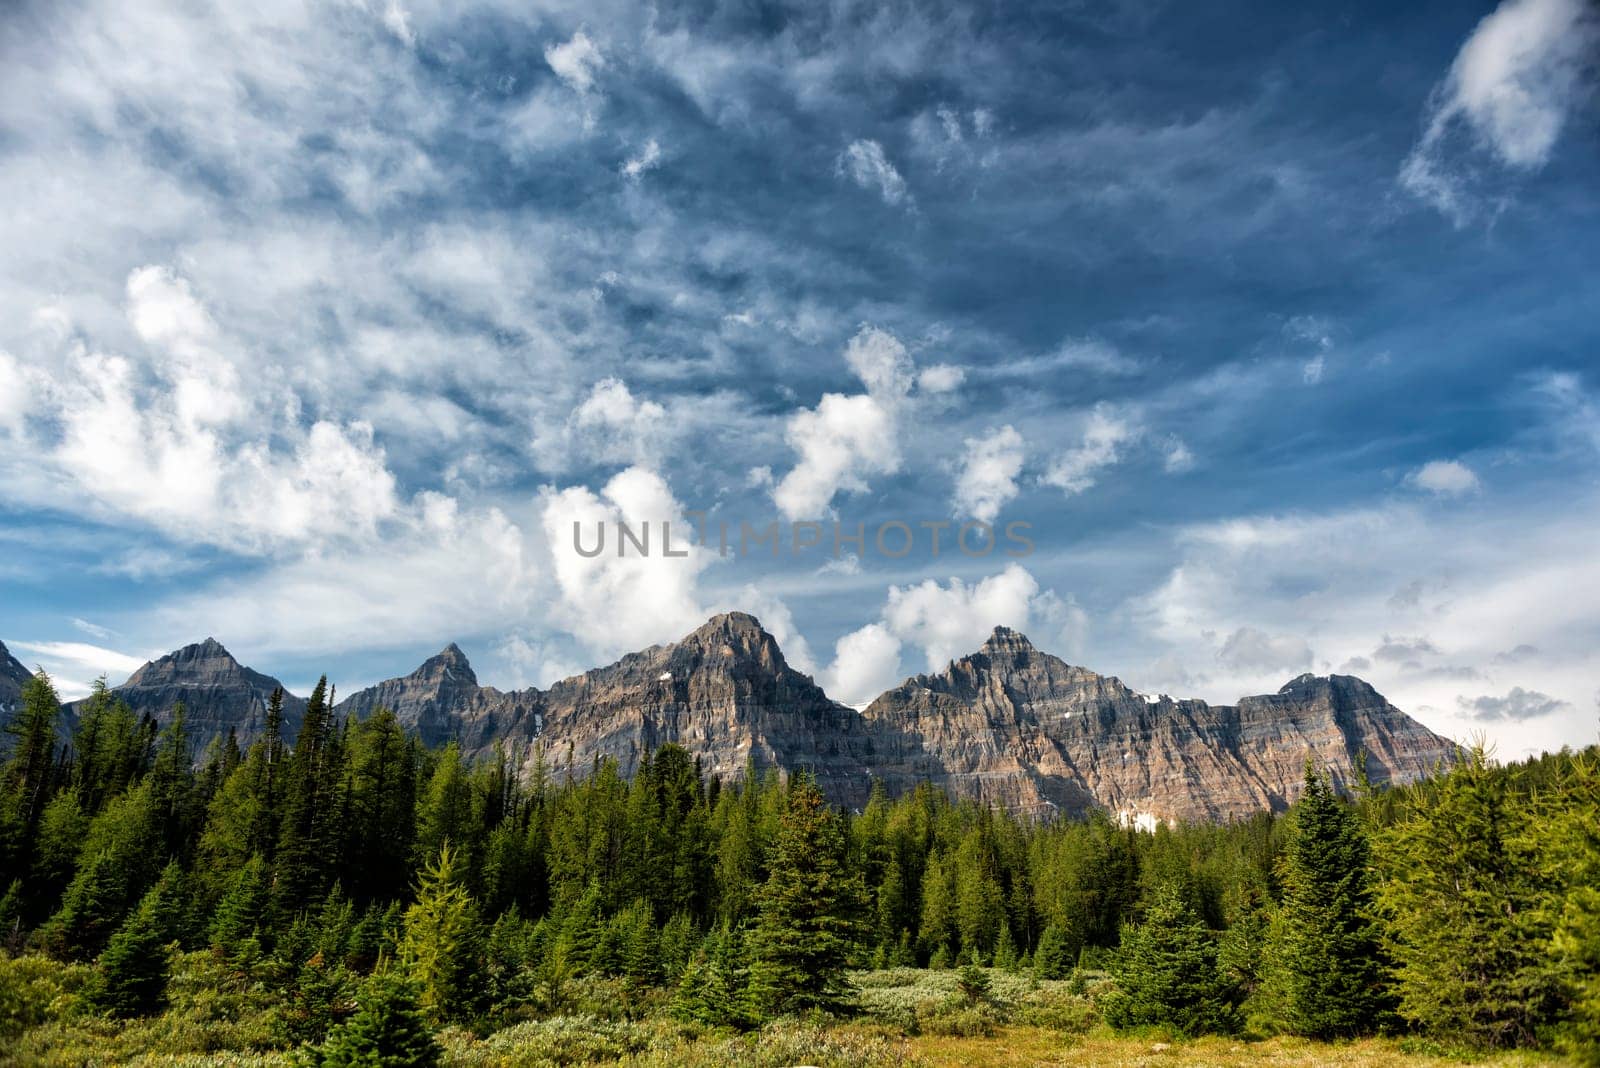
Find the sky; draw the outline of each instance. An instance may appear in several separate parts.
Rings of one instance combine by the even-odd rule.
[[[0,641],[70,695],[206,635],[301,693],[324,671],[343,692],[408,670],[453,640],[492,686],[537,686],[689,631],[718,610],[754,612],[796,665],[850,704],[975,649],[996,624],[1142,691],[1228,702],[1307,672],[1358,674],[1441,734],[1489,740],[1503,757],[1594,740],[1600,721],[1600,14],[1580,0],[1388,4],[484,3],[379,0],[221,5],[22,0],[0,26]],[[720,553],[718,531],[777,522],[781,544]],[[616,522],[654,528],[656,552],[615,554]],[[613,523],[600,556],[575,551],[573,524],[586,539]],[[865,552],[832,544],[863,527]]]

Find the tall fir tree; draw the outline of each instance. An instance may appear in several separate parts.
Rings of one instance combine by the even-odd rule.
[[[1197,917],[1178,886],[1164,883],[1156,888],[1144,921],[1126,929],[1112,972],[1117,987],[1103,1002],[1107,1022],[1117,1029],[1163,1025],[1186,1035],[1234,1031],[1237,1027],[1236,1007],[1229,1000],[1227,986],[1218,973],[1216,936]]]
[[[91,999],[97,1008],[114,1017],[134,1017],[154,1014],[163,1007],[170,966],[170,943],[176,939],[175,929],[185,911],[181,896],[182,873],[173,865],[144,897],[139,906],[113,937],[100,959],[98,981],[92,989]]]
[[[1320,1038],[1351,1036],[1376,1030],[1390,1002],[1384,979],[1385,968],[1373,913],[1369,851],[1365,831],[1355,814],[1338,796],[1325,775],[1307,761],[1303,792],[1288,818],[1290,830],[1280,864],[1282,899],[1271,927],[1268,953],[1270,982],[1276,994],[1283,1023],[1293,1033]]]
[[[844,974],[852,946],[861,933],[865,894],[859,875],[846,865],[845,840],[839,816],[829,809],[818,787],[799,776],[791,783],[770,859],[770,874],[758,897],[760,911],[754,939],[755,957],[751,979],[761,1007],[769,1013],[841,1010],[850,1002],[850,988]]]

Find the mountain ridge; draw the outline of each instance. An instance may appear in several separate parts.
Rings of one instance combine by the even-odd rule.
[[[1353,676],[1297,676],[1273,694],[1244,697],[1232,705],[1140,695],[1121,681],[1042,652],[1020,631],[997,626],[979,648],[935,672],[909,676],[858,711],[833,699],[810,677],[789,665],[774,637],[748,612],[717,614],[679,640],[634,652],[546,687],[504,691],[480,684],[464,652],[452,641],[412,672],[350,693],[334,707],[342,717],[361,718],[384,706],[431,746],[456,741],[469,757],[505,751],[526,773],[583,775],[608,758],[627,776],[660,745],[674,741],[692,752],[706,773],[737,780],[751,767],[809,771],[835,802],[860,807],[876,783],[895,793],[929,782],[960,795],[1043,816],[1105,810],[1128,822],[1232,818],[1289,805],[1297,797],[1307,755],[1347,786],[1358,755],[1372,783],[1411,782],[1452,758],[1456,747],[1399,710],[1367,683]],[[210,637],[143,666],[115,692],[158,717],[181,697],[199,746],[233,728],[243,744],[259,730],[265,695],[278,682],[240,664]],[[285,729],[291,736],[305,702],[291,695],[285,699]]]

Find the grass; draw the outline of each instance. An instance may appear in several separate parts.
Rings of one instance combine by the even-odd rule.
[[[1407,1052],[1402,1042],[1385,1039],[1369,1039],[1347,1043],[1329,1044],[1282,1036],[1259,1041],[1212,1038],[1175,1042],[1115,1035],[1103,1030],[1065,1040],[1059,1032],[1034,1026],[1009,1026],[992,1038],[920,1036],[911,1039],[909,1053],[920,1068],[1018,1068],[1022,1066],[1088,1068],[1212,1068],[1243,1066],[1279,1068],[1423,1068],[1427,1066],[1473,1064],[1502,1068],[1529,1068],[1569,1064],[1543,1055],[1522,1052],[1475,1057],[1457,1054],[1445,1056]]]
[[[660,1012],[660,999],[627,999],[609,980],[579,982],[565,1015],[519,1021],[484,1035],[453,1027],[439,1034],[447,1068],[569,1068],[620,1064],[634,1068],[857,1068],[1019,1068],[1026,1066],[1193,1068],[1240,1065],[1279,1068],[1417,1068],[1463,1064],[1510,1068],[1567,1064],[1537,1052],[1470,1056],[1414,1040],[1371,1039],[1330,1045],[1282,1036],[1252,1040],[1209,1038],[1182,1042],[1160,1035],[1115,1035],[1099,1021],[1092,998],[1103,977],[1086,973],[1073,982],[1035,982],[1030,978],[991,969],[989,996],[977,1003],[961,996],[954,971],[891,969],[853,974],[861,1011],[851,1021],[778,1020],[751,1034],[738,1034],[676,1023]],[[113,1023],[84,1010],[80,994],[91,970],[33,958],[0,962],[0,1068],[62,1068],[85,1065],[124,1065],[153,1068],[286,1068],[293,1062],[274,1023],[276,1008],[266,990],[204,954],[186,954],[175,971],[170,1011],[150,1019]]]

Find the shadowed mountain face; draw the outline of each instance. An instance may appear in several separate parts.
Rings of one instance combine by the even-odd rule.
[[[0,642],[0,718],[7,718],[19,706],[22,689],[33,675],[23,664],[14,657],[2,642]]]
[[[464,654],[453,643],[409,675],[356,692],[336,707],[344,716],[363,717],[384,706],[431,745],[456,740],[469,756],[489,756],[498,745],[530,774],[541,762],[545,775],[587,775],[599,760],[614,759],[625,776],[633,773],[643,756],[669,741],[690,750],[706,773],[736,780],[750,767],[809,771],[835,802],[860,807],[878,780],[893,794],[928,781],[953,793],[1043,817],[1102,809],[1141,826],[1174,819],[1225,819],[1288,806],[1298,794],[1307,756],[1346,783],[1358,759],[1373,783],[1413,781],[1454,757],[1454,746],[1401,712],[1357,678],[1301,676],[1273,695],[1244,698],[1235,707],[1146,697],[1109,678],[1040,652],[1020,633],[999,627],[980,649],[937,674],[911,677],[860,712],[831,700],[810,678],[788,666],[776,642],[751,615],[731,613],[716,617],[676,643],[654,646],[547,688],[502,692],[479,684]],[[210,639],[145,666],[116,692],[140,710],[165,713],[181,696],[201,744],[235,726],[244,740],[256,733],[274,681],[242,667]],[[305,702],[286,700],[286,735],[298,726]]]
[[[538,691],[506,693],[480,685],[463,651],[453,642],[406,677],[388,680],[356,692],[337,704],[336,713],[362,719],[381,707],[391,710],[407,730],[416,732],[427,745],[438,745],[461,736],[463,724],[488,721],[505,725],[505,734],[512,735],[532,713],[532,729],[537,732]]]
[[[283,687],[279,681],[240,664],[216,639],[208,638],[141,666],[125,683],[114,688],[114,694],[139,714],[148,714],[163,725],[170,721],[174,708],[181,701],[185,708],[185,725],[197,757],[214,740],[224,738],[232,728],[244,747],[264,730],[266,710],[273,690]],[[283,704],[283,734],[291,740],[298,731],[306,706],[305,699],[286,693]],[[68,708],[75,713],[83,702],[77,702]]]

